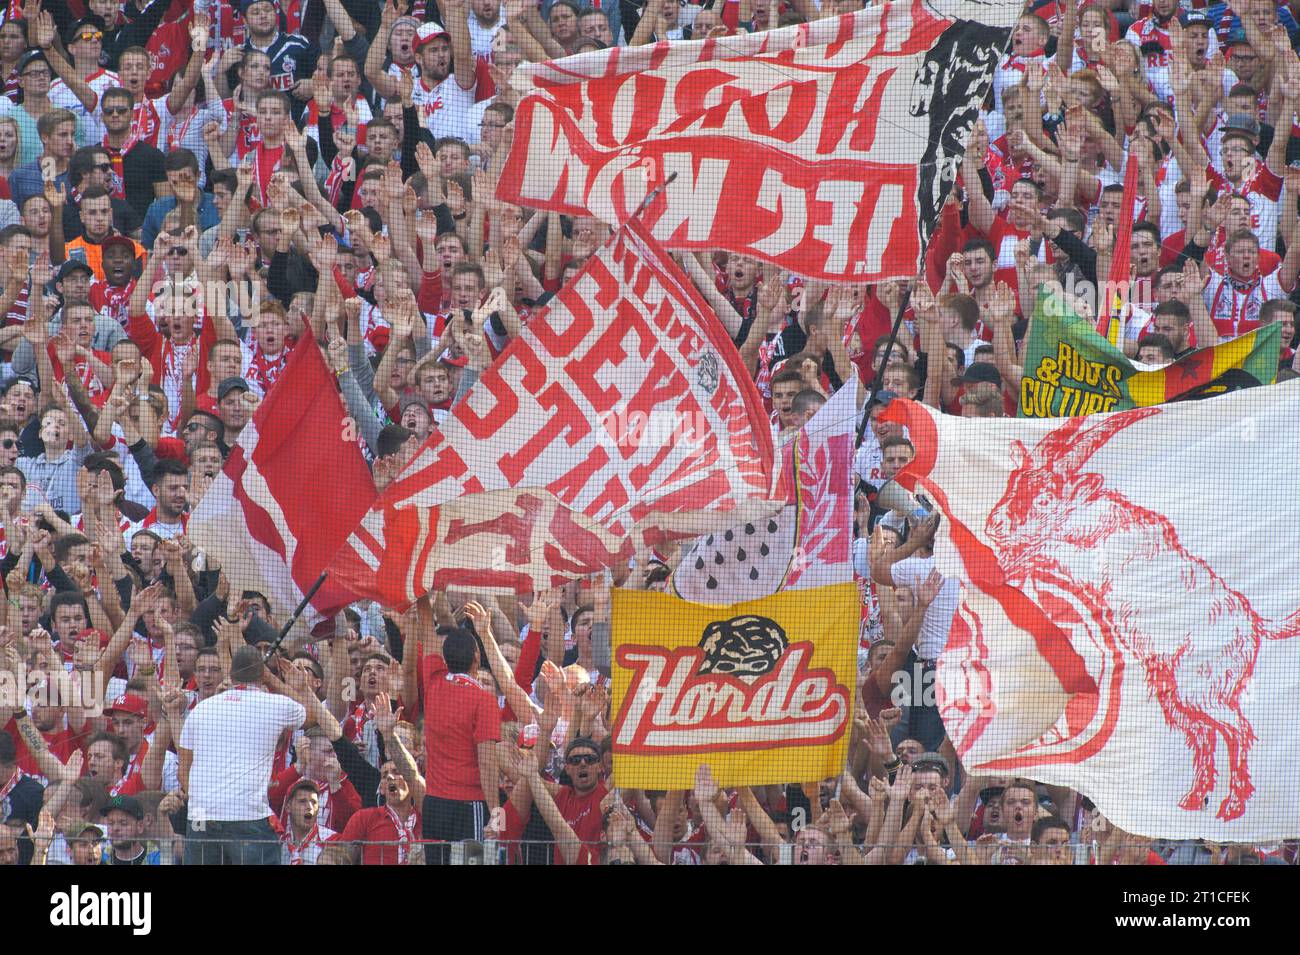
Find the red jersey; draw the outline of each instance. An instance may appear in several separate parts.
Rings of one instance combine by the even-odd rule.
[[[555,796],[555,801],[565,821],[572,827],[580,842],[580,850],[575,864],[586,865],[599,864],[603,817],[600,807],[601,802],[609,792],[604,782],[600,782],[591,792],[585,795],[578,794],[572,786],[562,786]],[[558,842],[555,848],[555,865],[565,864]]]
[[[416,806],[406,820],[402,821],[395,811],[386,805],[358,810],[353,814],[344,830],[336,837],[336,841],[361,843],[363,865],[392,865],[405,864],[421,830],[420,810]]]
[[[125,329],[127,325],[129,300],[138,280],[133,277],[126,286],[120,287],[112,286],[105,280],[93,280],[89,289],[89,301],[97,313],[110,317]]]
[[[14,740],[16,752],[16,764],[20,773],[39,779],[45,779],[40,767],[18,732],[16,721],[11,717],[3,731]],[[42,732],[51,753],[66,764],[72,753],[80,747],[81,735],[67,728],[50,733]]]
[[[480,779],[477,748],[479,743],[499,741],[500,735],[500,714],[497,698],[469,675],[450,673],[441,655],[433,654],[420,660],[420,684],[423,689],[425,739],[428,764],[426,775],[427,792],[436,797],[458,801],[485,801]]]

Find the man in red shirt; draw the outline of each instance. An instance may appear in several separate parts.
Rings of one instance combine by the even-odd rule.
[[[394,762],[388,761],[383,765],[380,776],[380,793],[383,797],[383,804],[355,812],[337,840],[342,842],[360,843],[363,865],[384,865],[407,864],[421,826],[421,815],[417,807],[418,792],[398,770]],[[425,794],[426,817],[424,827],[427,831],[427,812],[430,797]],[[426,862],[431,847],[425,846]]]
[[[478,671],[480,655],[476,638],[465,629],[451,627],[440,630],[444,635],[442,654],[432,654],[420,660],[420,684],[423,688],[427,790],[423,810],[423,838],[442,843],[482,838],[484,829],[500,806],[498,767],[495,744],[500,738],[500,712],[496,696],[470,675]],[[446,845],[426,846],[426,864],[448,865],[450,848]]]
[[[272,810],[284,814],[289,810],[286,794],[290,793],[300,781],[306,780],[315,786],[318,797],[318,820],[321,825],[336,831],[342,830],[362,805],[362,800],[352,783],[342,771],[330,740],[320,728],[312,728],[300,743],[301,758],[297,764],[278,773],[273,779],[268,797]]]
[[[603,819],[601,803],[609,791],[601,777],[601,759],[599,746],[590,738],[578,737],[569,743],[565,751],[565,766],[569,784],[545,783],[564,819],[572,829],[581,844],[575,864],[599,864]],[[555,865],[565,864],[558,839],[555,849]]]

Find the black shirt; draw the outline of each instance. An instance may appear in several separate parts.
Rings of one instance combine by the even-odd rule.
[[[39,816],[44,797],[44,787],[30,776],[22,776],[16,783],[14,787],[0,802],[0,824],[13,819],[24,821],[35,831],[39,824]],[[31,840],[24,835],[18,838],[19,858],[19,865],[30,865],[34,854],[34,846]]]

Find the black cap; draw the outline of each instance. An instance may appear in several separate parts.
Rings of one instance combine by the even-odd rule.
[[[1182,11],[1179,16],[1180,23],[1184,28],[1189,26],[1196,25],[1204,26],[1208,29],[1212,27],[1212,23],[1209,17],[1199,11]]]
[[[74,42],[76,37],[84,28],[89,27],[102,33],[106,32],[106,26],[102,18],[92,14],[81,18],[73,22],[64,35],[64,45],[70,45]]]
[[[65,279],[74,272],[82,272],[93,277],[94,271],[87,263],[79,259],[71,258],[60,267],[54,281],[61,281]]]
[[[106,816],[110,811],[117,810],[123,811],[131,815],[138,821],[143,820],[144,812],[142,805],[135,797],[127,795],[121,795],[110,798],[101,811],[101,816]]]
[[[980,383],[987,383],[995,385],[1000,388],[1003,384],[1003,379],[997,368],[989,362],[974,362],[965,368],[962,375],[955,379],[953,383],[966,385]]]
[[[20,76],[29,64],[38,60],[44,62],[49,67],[49,62],[43,51],[39,49],[30,49],[21,56],[17,62],[17,71]]]
[[[231,391],[240,390],[246,392],[250,392],[250,387],[246,381],[241,377],[232,377],[224,380],[220,383],[217,393],[217,400],[222,401]]]
[[[872,397],[870,404],[873,405],[887,406],[899,396],[895,392],[887,390],[881,390]]]

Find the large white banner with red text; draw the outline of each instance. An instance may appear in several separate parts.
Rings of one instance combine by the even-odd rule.
[[[924,247],[956,175],[967,137],[1023,4],[1020,0],[898,0],[859,12],[765,33],[603,50],[518,68],[511,81],[527,94],[516,112],[513,145],[497,194],[511,202],[622,223],[657,185],[677,175],[641,215],[657,239],[673,248],[724,249],[756,256],[808,277],[869,282],[917,274]]]
[[[760,397],[722,325],[675,262],[634,222],[614,235],[502,353],[385,491],[355,533],[335,569],[391,605],[405,605],[428,591],[462,585],[491,590],[536,591],[631,559],[635,548],[728,525],[739,516],[774,513],[781,506],[765,504],[774,484],[772,434]]]
[[[1206,400],[1069,419],[966,419],[944,416],[913,402],[895,402],[886,413],[906,423],[918,454],[898,480],[931,496],[944,515],[935,551],[939,570],[963,581],[963,599],[939,665],[939,704],[947,732],[970,773],[1026,776],[1087,794],[1109,820],[1128,832],[1156,837],[1264,842],[1300,835],[1300,816],[1295,812],[1300,745],[1292,714],[1300,687],[1300,538],[1294,519],[1293,491],[1300,476],[1300,382]]]

